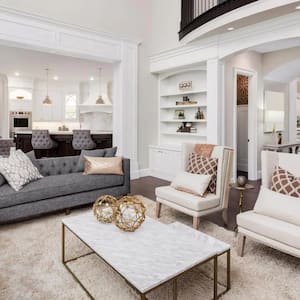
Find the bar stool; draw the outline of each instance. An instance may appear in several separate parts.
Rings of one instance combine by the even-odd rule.
[[[16,145],[13,140],[14,139],[2,139],[0,136],[0,156],[9,156],[10,154],[10,150],[11,148],[15,148],[16,146]]]
[[[73,130],[73,137],[72,144],[73,148],[77,154],[80,150],[89,150],[94,149],[96,148],[96,144],[93,140],[91,136],[90,130]]]
[[[56,142],[50,137],[49,130],[32,130],[32,137],[31,142],[33,150],[34,149],[37,158],[40,158],[44,156],[48,157],[51,156],[50,150],[54,149],[58,147],[58,143]]]

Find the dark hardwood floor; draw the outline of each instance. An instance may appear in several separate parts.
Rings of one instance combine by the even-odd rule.
[[[145,177],[131,181],[131,194],[142,195],[146,197],[155,201],[155,188],[159,186],[167,185],[171,184],[167,181],[163,180],[153,177]],[[228,217],[228,230],[234,230],[236,226],[236,216],[239,212],[239,191],[231,189],[229,194]],[[246,191],[244,194],[243,211],[251,210],[254,206],[260,189],[261,181],[248,181],[255,186],[255,189]],[[212,222],[220,226],[224,227],[224,223],[220,212],[203,217],[203,218]]]

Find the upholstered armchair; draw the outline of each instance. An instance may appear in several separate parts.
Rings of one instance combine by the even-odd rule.
[[[262,186],[257,200],[253,210],[241,213],[237,216],[238,232],[238,254],[243,257],[246,239],[247,238],[251,239],[278,250],[300,258],[300,201],[299,197],[291,196],[277,192],[271,190],[273,172],[277,166],[293,174],[296,178],[300,178],[300,155],[296,154],[281,153],[270,151],[262,151]],[[286,182],[286,191],[293,189],[288,186],[288,182]],[[300,187],[293,187],[298,190]]]
[[[232,169],[233,150],[223,146],[215,146],[211,156],[218,159],[216,194],[208,193],[203,197],[202,197],[178,190],[170,186],[165,186],[156,188],[156,217],[160,218],[161,206],[163,204],[193,217],[193,228],[198,229],[200,222],[200,217],[206,215],[216,212],[222,211],[223,219],[226,225],[227,223],[227,214],[229,190],[229,182]],[[181,171],[186,171],[187,169],[189,154],[194,152],[195,144],[183,144],[181,167]]]

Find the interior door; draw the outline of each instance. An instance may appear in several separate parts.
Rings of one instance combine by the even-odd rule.
[[[248,172],[248,105],[237,105],[237,170],[239,171]]]

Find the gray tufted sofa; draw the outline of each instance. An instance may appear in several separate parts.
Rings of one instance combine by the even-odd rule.
[[[107,194],[118,197],[126,195],[130,192],[130,159],[123,159],[123,169],[124,175],[85,175],[77,172],[77,165],[79,156],[69,156],[71,157],[47,158],[34,160],[33,163],[37,166],[44,178],[30,183],[18,192],[15,191],[7,184],[0,186],[0,224],[4,224],[16,221],[19,221],[50,212],[62,210],[86,204],[93,203],[99,196]]]

